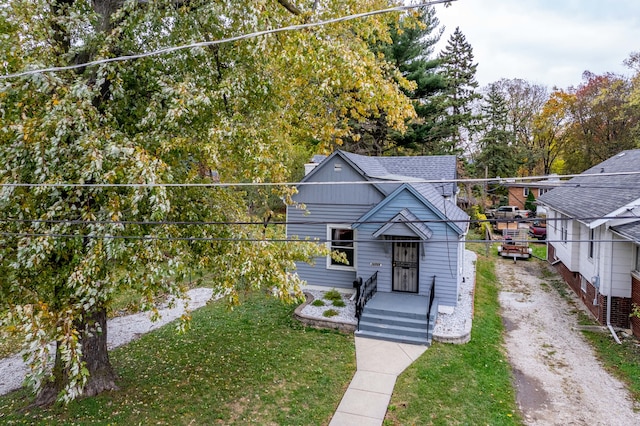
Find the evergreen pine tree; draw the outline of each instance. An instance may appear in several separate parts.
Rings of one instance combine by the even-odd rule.
[[[424,154],[435,153],[431,147],[433,123],[444,114],[444,109],[435,95],[442,92],[446,86],[443,76],[437,72],[441,63],[439,57],[433,57],[435,46],[439,41],[444,28],[438,28],[440,24],[433,7],[418,8],[418,15],[407,15],[391,31],[392,44],[379,44],[371,48],[376,52],[382,54],[387,62],[391,63],[406,79],[415,83],[415,89],[403,91],[412,100],[417,117],[408,122],[406,132],[402,134],[392,130],[385,125],[385,112],[356,125],[358,137],[346,141],[345,148],[349,151],[373,155],[380,155],[389,150],[396,148],[405,153],[417,153]]]
[[[480,153],[477,158],[477,162],[480,169],[486,172],[490,176],[511,176],[515,174],[518,167],[518,163],[511,145],[512,134],[509,130],[508,121],[508,110],[506,101],[496,84],[491,84],[484,99],[485,103],[481,108],[482,115],[481,122],[485,132],[479,142]]]
[[[445,113],[441,100],[438,96],[447,86],[443,76],[437,72],[441,64],[441,58],[432,56],[434,52],[434,47],[439,41],[443,31],[432,7],[419,9],[421,26],[415,25],[403,28],[399,31],[395,31],[392,37],[394,42],[385,51],[385,55],[393,61],[407,79],[416,83],[416,89],[406,94],[412,99],[417,118],[412,120],[408,123],[406,133],[402,134],[395,132],[392,136],[395,145],[415,153],[424,154],[438,154],[437,144],[438,138],[434,125]]]
[[[472,46],[467,42],[465,37],[458,27],[451,36],[446,47],[440,54],[442,73],[447,85],[442,96],[443,105],[448,112],[436,126],[436,133],[442,142],[441,153],[460,154],[467,148],[467,143],[475,132],[475,119],[472,108],[475,101],[481,97],[476,91],[478,84],[475,78],[477,63],[472,62],[474,58]]]

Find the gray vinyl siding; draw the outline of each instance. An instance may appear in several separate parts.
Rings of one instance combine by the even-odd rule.
[[[349,225],[372,208],[372,205],[344,205],[339,207],[328,205],[307,204],[308,214],[301,210],[288,206],[287,216],[288,220],[287,233],[289,237],[296,236],[302,239],[307,237],[325,240],[327,236],[327,224],[342,224]],[[313,266],[303,262],[296,262],[298,275],[310,285],[315,285],[340,288],[352,288],[353,282],[357,276],[355,271],[326,269],[326,257],[317,258]],[[356,242],[356,256],[359,256],[360,244]],[[357,231],[354,238],[359,239],[359,235]]]
[[[391,219],[403,208],[407,208],[421,220],[434,220],[439,222],[427,222],[426,224],[433,232],[432,238],[421,243],[419,271],[419,294],[427,296],[434,274],[436,278],[436,295],[441,305],[456,306],[457,302],[458,274],[457,275],[460,244],[459,236],[435,214],[408,192],[399,196],[391,203],[370,218],[369,222],[358,227],[358,240],[371,240],[369,243],[361,242],[358,247],[358,261],[357,268],[359,276],[366,280],[370,276],[378,270],[378,291],[390,292],[392,288],[392,243],[372,239],[372,234],[382,226],[381,222]]]
[[[331,161],[325,162],[318,166],[313,175],[313,184],[305,185],[299,185],[297,194],[293,197],[294,201],[307,204],[312,203],[318,205],[332,205],[336,210],[340,206],[356,204],[357,205],[376,205],[385,197],[373,184],[339,184],[335,182],[366,182],[365,178],[355,170],[345,161],[338,157]],[[336,163],[341,164],[341,171],[336,171],[334,167]],[[329,182],[329,184],[317,184],[317,183]]]
[[[342,224],[349,225],[378,204],[385,197],[374,185],[362,184],[351,185],[347,184],[329,184],[327,185],[299,185],[297,194],[293,197],[296,202],[304,204],[307,208],[303,210],[291,206],[287,208],[287,236],[296,236],[302,239],[307,237],[325,240],[327,236],[327,224]],[[314,266],[300,262],[296,263],[298,275],[309,284],[323,286],[341,288],[352,288],[354,281],[358,275],[356,271],[350,270],[326,269],[326,258],[317,258]],[[312,182],[361,182],[365,181],[362,175],[341,158],[337,157],[320,165],[313,171]],[[360,244],[356,243],[356,256],[359,256]],[[340,172],[336,170],[335,163],[341,164]],[[354,238],[359,239],[357,231]]]
[[[381,238],[373,238],[374,233],[405,208],[421,220],[430,221],[425,224],[432,232],[431,238],[420,243],[419,294],[427,296],[434,276],[436,277],[436,296],[442,306],[456,306],[460,252],[464,247],[455,228],[448,225],[411,191],[407,190],[399,193],[364,223],[356,226],[354,237],[357,241],[355,247],[356,270],[345,270],[327,269],[326,258],[317,258],[314,267],[304,263],[297,263],[297,272],[308,284],[340,288],[352,288],[355,278],[368,279],[373,273],[378,272],[378,292],[392,292],[392,243]],[[353,167],[350,162],[336,155],[316,167],[303,181],[293,199],[306,206],[306,211],[291,206],[287,208],[287,237],[327,239],[327,224],[352,224],[381,203],[399,184],[393,182],[381,189],[369,184],[339,184],[335,182],[362,182],[366,180],[361,171]],[[316,182],[334,182],[327,185],[317,185]],[[419,193],[430,200],[429,193],[423,192]],[[444,214],[450,214],[443,204]],[[337,169],[336,164],[342,165]],[[313,184],[303,185],[308,182]]]

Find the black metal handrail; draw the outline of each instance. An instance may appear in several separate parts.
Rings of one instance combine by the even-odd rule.
[[[356,316],[359,328],[360,319],[363,311],[366,304],[373,296],[377,291],[377,276],[378,272],[376,271],[366,282],[362,283],[362,279],[360,276],[354,283],[354,287],[356,287]]]
[[[433,278],[429,299],[427,315],[427,330],[429,330],[430,322],[430,317],[433,303],[435,296],[435,289],[436,277],[434,274]]]

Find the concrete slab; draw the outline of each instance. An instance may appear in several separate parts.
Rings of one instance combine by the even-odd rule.
[[[330,421],[329,426],[379,426],[383,423],[380,419],[370,418],[365,416],[350,414],[351,413],[336,412]]]
[[[413,345],[365,338],[356,336],[355,340],[356,348],[357,370],[377,372],[381,373],[398,375],[404,370],[427,349],[427,346]]]
[[[354,376],[350,384],[349,388],[358,390],[362,390],[391,395],[393,391],[397,377],[395,374],[389,374],[366,371],[357,371]]]
[[[424,345],[417,345],[402,343],[396,343],[399,347],[408,357],[411,361],[407,366],[412,362],[416,360],[425,352],[428,347]]]
[[[347,413],[375,419],[379,419],[380,423],[384,419],[391,396],[391,395],[353,389],[349,388],[345,393],[338,407],[337,412]]]

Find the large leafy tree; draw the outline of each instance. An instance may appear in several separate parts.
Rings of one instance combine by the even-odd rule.
[[[37,67],[83,65],[56,73],[42,72],[0,80],[0,189],[0,273],[0,320],[5,329],[24,334],[38,405],[117,388],[106,347],[106,315],[116,294],[127,289],[139,295],[143,309],[153,309],[156,295],[184,295],[183,276],[193,267],[210,271],[218,291],[235,304],[241,290],[262,288],[285,301],[300,295],[299,280],[290,273],[296,260],[310,260],[318,249],[312,244],[287,244],[270,240],[271,228],[251,224],[250,210],[269,217],[269,195],[287,198],[291,189],[265,186],[248,192],[236,187],[184,186],[196,184],[286,181],[291,163],[289,152],[299,152],[298,145],[338,140],[351,132],[350,124],[374,109],[385,108],[387,125],[401,129],[413,109],[398,86],[404,80],[368,49],[373,40],[389,40],[387,16],[195,48],[129,61],[82,65],[88,61],[135,54],[196,41],[208,41],[388,6],[386,1],[331,0],[298,5],[288,1],[216,2],[205,1],[13,0],[0,7],[0,24],[11,47],[1,44],[0,59],[6,73]],[[51,375],[47,369],[49,341],[55,341],[55,364]]]
[[[534,140],[534,119],[544,106],[549,96],[546,87],[518,79],[502,79],[494,83],[502,94],[506,102],[508,110],[508,129],[511,134],[512,147],[521,164],[519,172],[523,175],[534,174],[537,166],[540,162],[542,154],[536,147]]]
[[[608,158],[623,150],[636,147],[637,134],[636,134],[639,117],[631,101],[633,92],[632,82],[626,77],[610,73],[598,75],[586,71],[583,75],[583,82],[576,88],[571,88],[568,93],[573,96],[568,106],[571,122],[567,129],[567,140],[564,146],[563,156],[565,168],[564,173],[579,173]]]
[[[539,113],[535,114],[533,121],[533,137],[532,146],[537,154],[538,162],[534,172],[545,175],[552,173],[554,166],[559,158],[568,139],[567,129],[569,124],[569,107],[573,102],[573,96],[565,91],[561,90],[555,90],[544,105]]]

